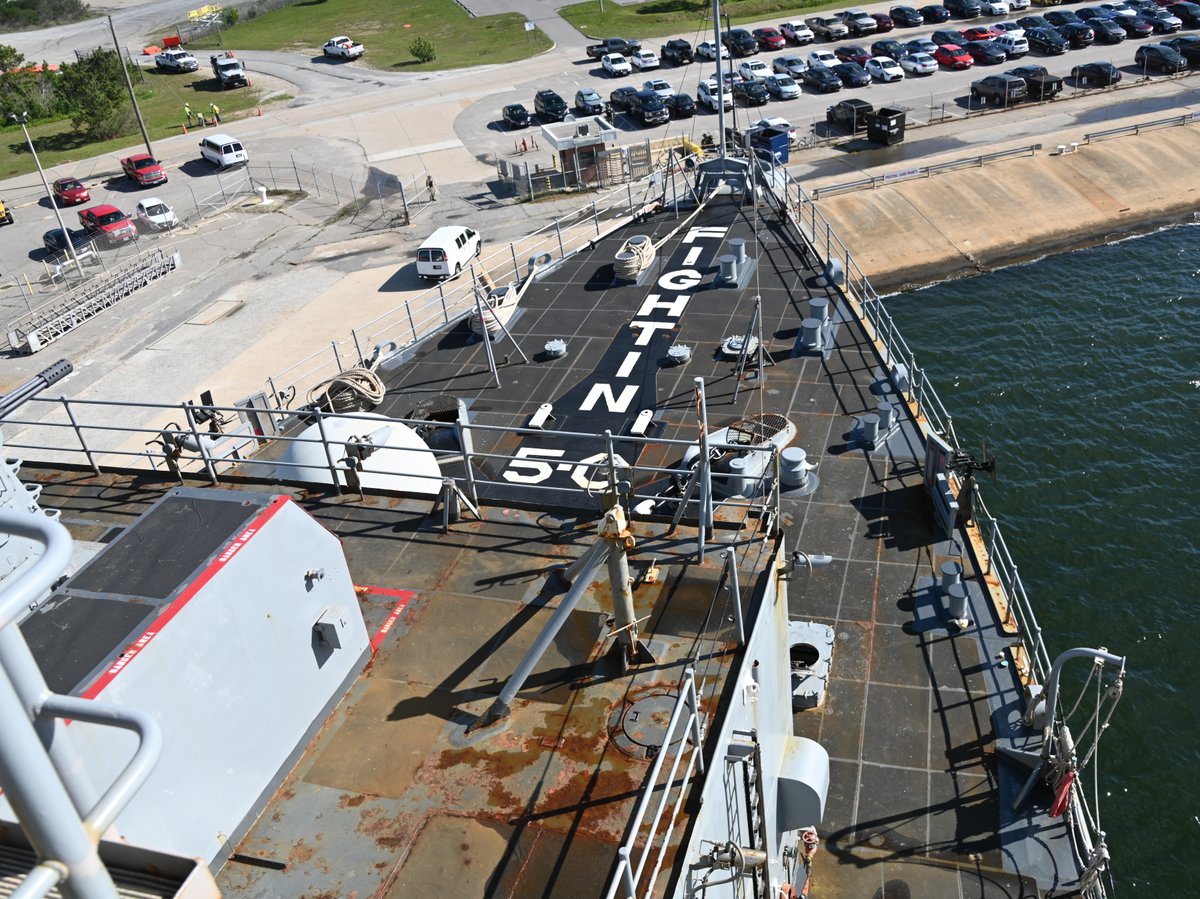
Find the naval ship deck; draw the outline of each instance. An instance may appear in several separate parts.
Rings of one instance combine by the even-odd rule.
[[[389,394],[377,412],[404,417],[426,394],[450,394],[466,402],[473,422],[523,429],[540,403],[554,404],[546,433],[476,437],[476,451],[513,454],[520,444],[574,459],[605,448],[554,433],[613,431],[619,454],[638,464],[678,463],[681,446],[639,452],[626,438],[640,409],[655,409],[652,437],[695,441],[697,432],[693,379],[705,378],[710,430],[757,411],[786,415],[815,468],[814,488],[782,492],[780,525],[787,547],[833,558],[824,567],[798,567],[789,583],[789,616],[833,626],[835,642],[825,703],[794,715],[795,733],[820,741],[832,757],[830,792],[813,871],[815,896],[1038,896],[1029,879],[1003,873],[1001,779],[993,752],[993,719],[1016,706],[1012,684],[993,669],[1007,644],[973,582],[971,628],[951,632],[932,583],[944,560],[958,560],[972,580],[975,567],[960,543],[938,535],[920,469],[922,442],[908,414],[880,448],[868,451],[854,443],[860,418],[894,395],[873,346],[783,227],[730,199],[715,201],[691,226],[712,229],[706,242],[688,243],[686,228],[660,248],[658,265],[636,285],[613,281],[612,256],[630,234],[667,235],[680,221],[665,212],[607,237],[531,285],[509,330],[531,359],[523,364],[504,340],[493,344],[503,386],[494,386],[483,344],[460,323],[384,374]],[[602,896],[649,761],[649,736],[610,712],[632,696],[652,696],[691,663],[715,685],[737,656],[730,617],[716,604],[723,543],[742,547],[743,603],[751,604],[770,548],[757,549],[759,518],[721,505],[708,561],[696,563],[694,522],[634,516],[634,604],[657,662],[624,675],[606,660],[606,577],[601,574],[533,673],[501,734],[476,742],[463,729],[490,704],[565,591],[553,572],[590,546],[599,509],[554,486],[573,466],[554,466],[540,492],[503,479],[499,462],[481,469],[484,520],[465,514],[445,532],[428,499],[292,491],[306,510],[341,539],[373,639],[374,657],[217,876],[225,896]],[[107,542],[172,485],[149,475],[62,476],[31,466],[26,473],[44,483],[42,499],[79,538]],[[705,273],[682,314],[650,336],[649,351],[632,364],[633,321],[661,274],[685,267]],[[763,384],[715,349],[722,339],[745,332],[755,296],[760,297],[767,365]],[[831,301],[834,345],[822,354],[798,351],[799,330],[816,297]],[[584,408],[592,386],[620,375],[637,386],[636,401],[619,414]],[[714,286],[717,260],[734,237],[744,239],[753,265],[735,286]],[[686,365],[663,365],[663,350],[671,341],[696,348]],[[553,337],[567,341],[567,356],[549,359],[539,349]],[[720,714],[711,690],[703,698],[708,714]]]

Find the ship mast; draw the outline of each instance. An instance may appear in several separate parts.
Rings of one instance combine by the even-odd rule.
[[[723,66],[723,47],[720,30],[720,0],[713,0],[712,4],[714,27],[714,40],[716,55],[716,71],[718,90],[717,112],[718,116],[718,139],[719,155],[723,160],[726,155],[724,103],[725,89]]]

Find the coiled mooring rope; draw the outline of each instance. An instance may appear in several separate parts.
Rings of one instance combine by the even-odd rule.
[[[649,236],[643,235],[634,235],[625,242],[615,256],[614,267],[614,272],[617,278],[624,280],[635,280],[654,260],[656,253],[655,245]]]
[[[376,407],[384,397],[386,390],[379,376],[369,369],[359,367],[347,370],[323,381],[309,391],[309,401],[335,413],[344,413],[368,411]]]

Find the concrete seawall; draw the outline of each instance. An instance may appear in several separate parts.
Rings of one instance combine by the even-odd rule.
[[[1164,224],[1191,221],[1200,204],[1200,123],[1152,130],[1079,146],[1077,152],[1055,156],[1053,147],[1081,136],[1042,139],[1045,149],[1034,155],[822,199],[816,204],[848,246],[858,264],[881,293],[990,269],[1149,230]],[[851,181],[854,177],[830,177],[804,183],[809,188]],[[885,175],[887,168],[870,174]]]

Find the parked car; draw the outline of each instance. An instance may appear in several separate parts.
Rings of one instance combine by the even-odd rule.
[[[773,51],[783,49],[787,46],[787,40],[779,30],[772,27],[764,27],[755,29],[751,32],[761,50],[768,51]]]
[[[969,41],[961,46],[972,58],[976,63],[985,64],[1001,64],[1008,60],[1006,52],[991,41]]]
[[[340,35],[331,38],[323,46],[322,51],[324,58],[340,58],[346,60],[353,60],[362,57],[365,52],[365,46],[344,35]]]
[[[715,60],[717,56],[717,44],[711,41],[705,41],[697,44],[694,53],[695,57],[704,59]]]
[[[951,14],[963,19],[972,19],[982,15],[982,10],[981,3],[977,0],[945,0],[944,4]]]
[[[1043,17],[1039,15],[1032,15],[1023,17],[1017,20],[1017,24],[1027,31],[1033,28],[1053,28],[1053,25]]]
[[[907,54],[906,48],[899,41],[891,39],[884,39],[873,43],[871,47],[871,56],[885,56],[891,58],[897,62]]]
[[[917,27],[923,25],[925,21],[923,14],[916,8],[909,6],[896,6],[889,9],[889,14],[895,25],[905,27]]]
[[[933,31],[929,38],[938,46],[949,44],[959,46],[967,40],[961,31],[950,29],[941,29]]]
[[[774,116],[770,117],[765,117],[753,123],[745,130],[750,133],[766,129],[772,129],[787,133],[789,144],[794,144],[796,140],[796,130],[787,119],[779,116]]]
[[[652,91],[661,97],[665,101],[675,93],[669,82],[663,79],[651,79],[643,82],[643,89]]]
[[[534,100],[534,113],[539,116],[543,122],[559,122],[563,120],[569,111],[564,99],[553,90],[545,89],[537,91]]]
[[[764,82],[769,94],[779,100],[793,99],[800,95],[800,87],[790,75],[770,75]]]
[[[520,103],[510,104],[503,107],[501,118],[505,125],[510,129],[527,127],[530,123],[530,116],[526,108]]]
[[[1047,55],[1060,55],[1066,52],[1068,48],[1068,43],[1054,28],[1030,28],[1026,30],[1025,36],[1031,50]]]
[[[1200,4],[1193,2],[1177,2],[1175,3],[1169,3],[1164,7],[1174,15],[1182,20],[1183,24],[1189,28],[1193,28],[1200,27]]]
[[[860,9],[854,8],[835,14],[835,18],[840,18],[847,28],[848,34],[853,37],[859,37],[874,34],[877,29],[877,24],[871,15]]]
[[[1079,22],[1083,20],[1072,10],[1058,9],[1048,11],[1043,14],[1043,18],[1056,28],[1060,27],[1070,22]]]
[[[661,60],[676,66],[682,66],[691,63],[694,57],[692,46],[688,41],[681,39],[671,39],[663,44],[660,53]]]
[[[1083,48],[1091,45],[1095,39],[1094,30],[1085,22],[1069,22],[1057,28],[1060,34],[1067,41],[1069,48]]]
[[[876,23],[876,31],[879,33],[884,33],[892,31],[895,27],[895,21],[891,16],[885,13],[877,12],[870,14]]]
[[[1008,0],[1010,12],[1014,12],[1029,9],[1032,0]]]
[[[994,16],[1004,16],[1010,14],[1010,8],[1007,0],[982,0],[981,5],[981,11],[983,15]]]
[[[52,186],[52,194],[55,203],[60,206],[69,206],[90,201],[90,190],[77,179],[72,177],[66,177],[55,180]]]
[[[136,240],[138,235],[137,229],[124,213],[111,204],[102,204],[79,211],[78,215],[80,223],[86,232],[91,236],[100,238],[111,244],[122,243]]]
[[[933,55],[939,64],[948,68],[956,70],[966,69],[975,65],[972,57],[960,47],[954,44],[945,44],[938,47],[937,51]]]
[[[732,98],[730,89],[720,87],[720,82],[716,80],[699,81],[698,87],[697,102],[706,106],[716,113],[719,103],[726,111],[732,108]]]
[[[68,242],[75,247],[77,254],[81,255],[85,247],[90,254],[91,250],[87,246],[90,237],[86,231],[66,231],[61,228],[55,228],[43,233],[43,245],[46,251],[51,254],[66,253]]]
[[[755,59],[742,61],[738,66],[737,70],[742,79],[747,81],[756,80],[763,80],[771,74],[771,69],[765,62]]]
[[[932,55],[936,50],[939,45],[926,38],[915,38],[905,43],[905,49],[909,54],[916,53],[926,53]]]
[[[986,76],[976,81],[972,82],[970,92],[972,98],[977,101],[988,101],[1004,106],[1009,106],[1024,99],[1027,95],[1027,86],[1025,80],[1015,76],[1004,74]]]
[[[873,105],[867,101],[855,98],[840,101],[826,109],[826,119],[827,123],[849,131],[852,133],[864,130],[868,127],[868,118],[874,111]]]
[[[741,57],[753,55],[759,53],[759,46],[753,35],[745,29],[734,29],[723,34],[721,39],[723,44],[732,56]]]
[[[160,163],[152,155],[145,153],[140,153],[124,158],[120,161],[123,173],[139,187],[144,187],[167,182],[168,176]]]
[[[610,93],[609,104],[615,112],[628,112],[634,96],[639,91],[636,87],[627,85],[619,88]]]
[[[689,118],[695,115],[696,105],[692,97],[686,93],[675,93],[664,102],[672,118]]]
[[[785,56],[777,57],[773,60],[772,67],[776,73],[790,75],[794,77],[798,77],[804,73],[808,66],[804,59],[798,56],[790,56]]]
[[[824,49],[817,49],[810,52],[807,59],[809,67],[829,67],[837,64],[839,60],[832,51]]]
[[[930,4],[922,7],[918,10],[922,16],[925,24],[939,24],[948,21],[951,17],[950,11],[944,6],[940,4]]]
[[[1182,26],[1182,19],[1164,9],[1142,10],[1138,17],[1152,26],[1155,34],[1172,34],[1179,31]]]
[[[904,80],[904,71],[896,61],[890,57],[882,56],[877,56],[868,61],[865,67],[866,71],[876,80],[882,82],[890,82]]]
[[[990,26],[975,26],[962,31],[963,41],[992,40],[996,35],[991,30]]]
[[[732,92],[735,103],[740,101],[743,106],[760,106],[768,103],[769,95],[766,87],[763,82],[756,80],[738,82],[733,85]]]
[[[993,31],[1003,32],[1004,34],[998,36],[1013,35],[1023,36],[1024,32],[1024,28],[1014,21],[1001,21],[993,24],[991,27]]]
[[[1022,57],[1028,54],[1030,48],[1027,40],[1022,33],[1018,35],[1017,33],[1004,35],[995,39],[996,45],[1004,50],[1009,59],[1014,59]]]
[[[1120,16],[1115,16],[1111,20],[1124,29],[1128,37],[1139,38],[1143,38],[1151,36],[1154,32],[1153,25],[1142,18],[1137,16],[1130,17]]]
[[[628,111],[631,116],[641,121],[643,125],[648,126],[664,123],[670,118],[670,114],[661,96],[652,90],[639,90],[633,95],[629,102]]]
[[[1182,56],[1191,68],[1200,67],[1200,36],[1192,35],[1186,35],[1173,38],[1162,42],[1173,49]]]
[[[839,91],[842,86],[842,80],[828,67],[824,65],[811,65],[802,77],[803,83],[819,92],[832,92]]]
[[[1106,0],[1097,4],[1100,9],[1107,10],[1115,16],[1132,18],[1137,16],[1137,11],[1132,7],[1120,0]]]
[[[1106,61],[1098,61],[1074,66],[1071,70],[1071,76],[1076,86],[1108,86],[1119,82],[1122,78],[1122,72],[1111,63]]]
[[[160,71],[181,73],[194,72],[199,68],[198,62],[189,52],[176,48],[164,50],[154,57],[155,68]]]
[[[838,60],[845,62],[856,62],[863,66],[874,54],[861,45],[851,44],[847,44],[835,48],[834,53]]]
[[[600,95],[595,89],[588,87],[578,89],[574,98],[574,107],[577,112],[583,115],[594,115],[601,114],[604,110],[604,101]]]
[[[134,218],[138,225],[148,231],[157,231],[170,230],[179,225],[179,220],[171,207],[162,200],[156,197],[149,197],[139,201],[135,209]]]
[[[1107,44],[1115,44],[1126,40],[1127,36],[1125,29],[1109,18],[1092,18],[1086,20],[1088,26],[1092,28],[1096,41]]]
[[[810,27],[802,21],[790,21],[782,23],[779,27],[779,30],[789,42],[798,45],[812,44],[816,38]]]
[[[938,63],[929,53],[916,53],[907,55],[900,60],[900,64],[905,73],[911,75],[930,75],[938,72]]]
[[[864,67],[859,62],[844,62],[832,67],[832,71],[841,80],[842,84],[848,87],[862,87],[871,84],[871,77]]]
[[[603,69],[607,72],[610,77],[620,77],[630,75],[632,71],[632,67],[627,59],[622,54],[608,54],[603,57],[601,61]]]
[[[1146,44],[1137,48],[1134,58],[1134,63],[1146,71],[1154,69],[1166,74],[1172,74],[1182,71],[1189,66],[1183,56],[1171,47],[1161,44]]]
[[[827,17],[815,16],[803,20],[817,38],[831,41],[844,39],[850,34],[845,22],[840,18],[831,16]]]
[[[632,67],[637,69],[643,72],[659,68],[660,64],[659,57],[652,51],[643,49],[635,52],[629,57],[629,61]]]

